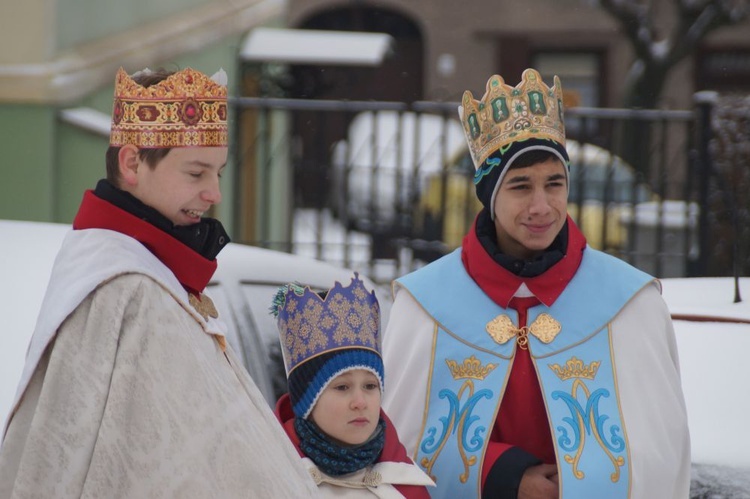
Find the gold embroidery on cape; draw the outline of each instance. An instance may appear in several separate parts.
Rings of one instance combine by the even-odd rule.
[[[601,363],[600,361],[592,361],[589,365],[584,365],[583,361],[575,357],[571,357],[566,363],[564,368],[557,364],[552,364],[548,366],[552,369],[561,380],[564,381],[574,378],[581,378],[593,380]]]
[[[452,377],[457,380],[462,379],[469,379],[484,380],[490,372],[496,368],[497,364],[488,363],[485,367],[482,365],[480,360],[473,355],[470,357],[465,359],[462,365],[460,365],[454,360],[446,359],[446,363],[451,371]]]
[[[585,445],[585,436],[587,432],[587,425],[584,418],[588,416],[588,424],[594,437],[602,450],[606,453],[613,465],[614,471],[610,476],[612,483],[620,480],[621,468],[625,463],[624,457],[620,456],[615,457],[603,440],[597,428],[595,412],[591,411],[586,414],[576,413],[577,418],[578,435],[580,435],[581,441],[574,456],[568,454],[564,455],[564,460],[572,466],[573,475],[579,480],[585,478],[585,473],[578,468]],[[563,368],[558,364],[549,364],[548,367],[553,370],[562,381],[574,379],[570,395],[574,400],[578,400],[578,389],[583,390],[586,401],[590,400],[591,394],[583,379],[594,380],[600,365],[602,361],[592,361],[589,365],[584,364],[582,360],[572,356]]]
[[[508,315],[502,314],[496,317],[486,325],[486,332],[492,337],[494,341],[500,344],[504,344],[512,338],[516,336],[518,330],[513,323],[511,319]]]
[[[486,325],[486,330],[496,343],[503,344],[515,337],[520,348],[527,349],[529,332],[545,344],[552,342],[561,330],[561,324],[550,315],[546,313],[541,313],[529,327],[525,327],[517,328],[509,316],[505,314],[498,315]]]
[[[218,312],[214,305],[212,300],[206,295],[201,293],[200,298],[191,293],[189,296],[189,304],[207,321],[209,317],[218,318]]]
[[[541,313],[534,321],[529,328],[530,333],[546,344],[551,343],[561,330],[561,324],[550,315],[546,313]]]

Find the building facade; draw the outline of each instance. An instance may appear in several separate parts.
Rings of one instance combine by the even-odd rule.
[[[389,95],[400,96],[403,85],[413,89],[415,79],[419,88],[411,92],[411,100],[434,100],[459,101],[465,88],[481,96],[488,76],[494,73],[503,74],[508,83],[516,84],[524,67],[535,67],[546,77],[556,74],[561,77],[572,104],[587,107],[621,107],[634,54],[632,48],[619,26],[603,9],[583,0],[532,0],[524,2],[505,0],[481,0],[466,2],[443,0],[375,0],[342,2],[337,0],[289,0],[287,23],[289,27],[389,32],[396,38],[395,64],[400,64],[398,72],[389,67],[382,68],[386,75],[399,74],[402,78],[382,78],[381,83],[391,88]],[[680,62],[669,75],[660,107],[675,109],[690,108],[694,91],[706,89],[750,91],[750,18],[743,23],[717,29],[701,42],[697,51]],[[653,0],[653,29],[657,35],[671,32],[678,21],[673,0]]]
[[[237,52],[243,37],[256,26],[281,23],[285,6],[284,0],[167,0],[156,2],[141,0],[46,0],[38,2],[4,2],[0,7],[0,89],[0,148],[3,152],[0,188],[0,218],[71,223],[85,189],[91,189],[104,174],[104,156],[108,143],[108,130],[115,72],[121,66],[131,73],[144,68],[180,69],[189,66],[210,74],[222,67],[230,74],[230,93],[236,88]],[[231,188],[226,188],[227,196],[218,216],[231,218]]]

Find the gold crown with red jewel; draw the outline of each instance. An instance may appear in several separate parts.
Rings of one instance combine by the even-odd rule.
[[[475,100],[470,90],[464,92],[459,113],[475,168],[479,169],[487,158],[496,151],[504,149],[517,142],[532,138],[553,140],[565,147],[565,130],[563,118],[563,93],[559,78],[555,76],[552,88],[546,85],[537,71],[530,68],[523,72],[521,81],[516,87],[508,86],[500,75],[492,75],[486,85],[486,91],[481,100]]]
[[[186,68],[172,74],[158,83],[145,87],[139,84],[120,67],[116,76],[110,142],[111,146],[123,146],[129,144],[142,148],[208,147],[226,147],[228,143],[226,74],[222,71],[211,77],[191,68]]]

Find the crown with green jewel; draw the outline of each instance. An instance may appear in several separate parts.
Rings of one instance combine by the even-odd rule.
[[[530,68],[523,72],[521,81],[516,87],[508,86],[500,75],[492,75],[486,85],[486,91],[481,100],[475,100],[470,90],[464,92],[459,113],[475,168],[479,169],[490,155],[517,142],[532,138],[552,140],[565,147],[565,130],[563,118],[563,93],[559,77],[554,77],[554,84],[551,88],[546,85],[537,71]]]

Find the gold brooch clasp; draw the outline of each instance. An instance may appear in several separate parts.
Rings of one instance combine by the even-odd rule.
[[[209,317],[218,318],[218,312],[211,298],[201,292],[200,297],[198,297],[190,292],[189,297],[189,304],[207,321]]]

